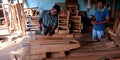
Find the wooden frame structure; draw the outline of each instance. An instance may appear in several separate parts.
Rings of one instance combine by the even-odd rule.
[[[71,33],[75,34],[77,34],[75,33],[80,34],[81,30],[81,16],[71,16],[70,20],[71,24]]]
[[[115,22],[114,23],[113,28],[107,28],[107,29],[109,36],[108,37],[112,38],[110,39],[115,39],[115,36],[116,38],[118,31],[119,33],[119,29],[120,19],[120,14],[118,14],[120,13],[116,14]]]
[[[34,56],[38,54],[41,56],[37,59],[46,59],[47,58],[47,54],[46,53],[50,52],[51,53],[58,52],[59,53],[59,57],[65,57],[66,56],[65,51],[69,51],[73,49],[79,48],[80,46],[79,42],[73,39],[59,38],[54,37],[50,37],[44,36],[42,39],[41,36],[37,36],[37,40],[34,40],[30,42],[30,50],[29,55],[30,53],[29,58],[31,59],[35,59],[30,57],[33,55],[34,55]],[[47,38],[49,39],[46,39]]]
[[[70,30],[69,32],[69,24],[70,12],[68,10],[65,15],[64,13],[63,15],[61,14],[62,15],[58,15],[58,33],[61,34],[69,34]]]

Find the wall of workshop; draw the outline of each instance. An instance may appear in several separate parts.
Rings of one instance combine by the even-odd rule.
[[[30,8],[39,6],[39,8],[40,14],[43,10],[47,10],[51,9],[54,4],[58,2],[63,2],[64,4],[65,0],[27,0],[26,2],[27,8]],[[86,11],[86,5],[84,4],[84,0],[78,0],[79,8],[80,11]],[[91,9],[88,13],[88,15],[93,15],[94,13],[94,9]]]
[[[39,11],[42,12],[42,10],[47,10],[51,9],[54,4],[58,2],[66,2],[63,0],[27,0],[26,3],[27,1],[27,6],[28,8],[35,7],[39,6]]]
[[[26,1],[25,8],[27,8],[38,7],[39,5],[39,10],[41,14],[42,10],[47,10],[51,9],[54,4],[58,2],[65,2],[65,0],[24,0]],[[87,10],[86,7],[88,7],[84,4],[84,0],[78,0],[79,8],[80,11],[86,11]],[[93,15],[94,15],[95,12],[93,8],[92,7],[88,13],[87,11],[88,16]],[[116,0],[116,8],[117,10],[120,9],[120,0]],[[15,4],[17,1],[17,0],[13,0]],[[106,0],[108,2],[111,0]],[[5,1],[7,0],[2,0]],[[19,1],[21,2],[22,0]]]
[[[42,10],[47,10],[51,9],[54,4],[58,2],[63,2],[64,4],[65,0],[25,0],[26,4],[25,2],[25,8],[27,8],[38,7],[39,5],[39,11],[42,12]],[[78,0],[79,8],[80,11],[86,11],[86,5],[84,4],[84,0]],[[4,4],[5,3],[8,3],[7,0],[2,0]],[[16,2],[17,4],[17,0],[13,0],[15,4]],[[23,0],[19,0],[20,4],[22,1]]]
[[[27,0],[27,6],[28,8],[32,7],[36,7],[39,6],[40,11],[44,10],[48,10],[51,9],[54,4],[58,2],[63,2],[64,4],[65,0]],[[85,6],[83,2],[85,0],[78,0],[79,8],[79,10],[84,11],[86,10]]]
[[[47,10],[51,9],[54,4],[58,2],[63,2],[64,4],[65,0],[25,0],[26,4],[25,2],[25,8],[27,8],[38,7],[39,5],[39,9],[40,13],[44,10]],[[78,0],[79,8],[80,11],[86,11],[86,5],[84,4],[84,0]],[[90,13],[94,13],[93,9],[92,8],[89,13],[88,11],[89,16],[90,15],[92,14]],[[7,0],[3,0],[3,3],[9,3],[5,1]],[[17,3],[17,0],[13,0],[14,2],[12,3]],[[23,0],[19,0],[20,4],[22,1]]]

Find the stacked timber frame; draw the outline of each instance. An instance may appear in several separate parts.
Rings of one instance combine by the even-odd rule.
[[[4,16],[0,18],[0,19],[4,20],[5,23],[4,24],[0,26],[1,28],[0,27],[1,30],[5,30],[7,32],[4,32],[1,34],[0,35],[1,37],[5,36],[6,37],[13,35],[14,33],[17,34],[17,37],[22,36],[26,35],[25,34],[26,20],[26,18],[24,14],[24,10],[23,3],[20,3],[14,4],[10,2],[6,4],[1,4],[3,3],[0,4],[2,8],[0,8],[0,11],[1,9]],[[6,30],[7,28],[7,31]]]
[[[112,28],[108,27],[107,26],[107,30],[108,36],[107,34],[108,38],[109,38],[115,42],[113,43],[117,46],[120,46],[120,39],[119,41],[120,37],[120,11],[116,11],[115,17],[116,17]]]
[[[80,34],[82,29],[81,18],[81,16],[79,16],[79,13],[77,0],[73,1],[74,0],[68,0],[70,1],[66,0],[65,3],[55,3],[60,6],[62,10],[61,11],[59,15],[58,16],[58,22],[59,20],[58,25],[58,29],[57,33],[62,34]]]

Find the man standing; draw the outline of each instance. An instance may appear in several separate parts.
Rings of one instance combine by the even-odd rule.
[[[60,11],[60,6],[56,5],[54,5],[51,10],[44,10],[40,16],[39,19],[39,23],[41,27],[41,33],[44,35],[51,35],[55,32],[54,31],[58,24],[58,14]]]
[[[105,24],[109,22],[109,13],[105,6],[103,5],[106,4],[102,1],[99,1],[98,4],[98,8],[96,9],[95,16],[94,20],[95,18],[95,20],[91,22],[93,25],[92,38],[98,41],[100,41],[104,36]]]

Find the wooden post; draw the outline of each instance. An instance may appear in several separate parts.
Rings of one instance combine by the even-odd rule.
[[[25,18],[23,9],[23,5],[21,4],[16,4],[17,17],[19,22],[20,28],[21,32],[22,30],[22,35],[24,35],[25,31],[25,26],[24,28],[25,24]]]
[[[60,51],[60,57],[65,57],[65,52],[64,51]]]
[[[10,33],[9,24],[7,18],[6,12],[5,9],[4,4],[2,4],[3,13],[4,13],[5,22],[8,28],[8,32]]]
[[[42,53],[41,54],[41,58],[42,60],[46,59],[46,52]]]

